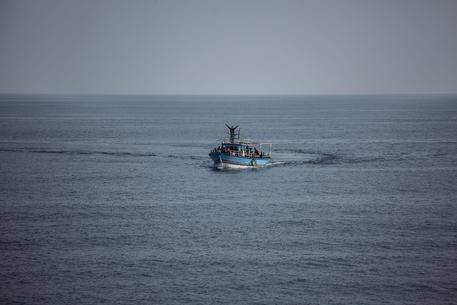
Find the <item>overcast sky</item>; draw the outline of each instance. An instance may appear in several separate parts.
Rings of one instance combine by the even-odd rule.
[[[164,94],[338,94],[383,93],[457,93],[457,0],[414,0],[256,1],[245,0],[235,1],[164,1],[30,0],[0,0],[0,93],[53,93]]]

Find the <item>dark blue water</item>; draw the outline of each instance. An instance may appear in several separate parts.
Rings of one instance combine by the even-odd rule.
[[[241,97],[96,97],[2,96],[0,106],[0,304],[455,304],[457,297],[457,96]],[[212,169],[208,153],[226,133],[224,122],[241,125],[241,132],[245,137],[274,142],[273,155],[278,165],[262,170],[220,171]]]

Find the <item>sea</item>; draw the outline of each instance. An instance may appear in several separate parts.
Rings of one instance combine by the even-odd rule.
[[[403,304],[426,305],[457,304],[457,95],[238,96],[44,95],[0,95],[0,304],[191,304]],[[224,123],[241,126],[241,137],[273,143],[273,166],[257,169],[215,170],[208,154],[228,133]]]

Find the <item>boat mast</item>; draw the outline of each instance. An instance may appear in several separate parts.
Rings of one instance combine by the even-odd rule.
[[[239,125],[235,126],[230,126],[227,124],[225,124],[228,129],[229,129],[230,133],[230,143],[234,143],[235,139],[238,138],[239,140],[239,131],[237,135],[236,130],[237,129]]]

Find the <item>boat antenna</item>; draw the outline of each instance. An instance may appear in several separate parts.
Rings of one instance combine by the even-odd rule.
[[[236,130],[239,126],[240,125],[235,126],[231,126],[226,123],[227,124],[225,124],[228,129],[229,129],[230,133],[230,142],[233,143],[236,138],[236,135],[239,139],[239,134],[238,132],[238,136],[236,132]]]

